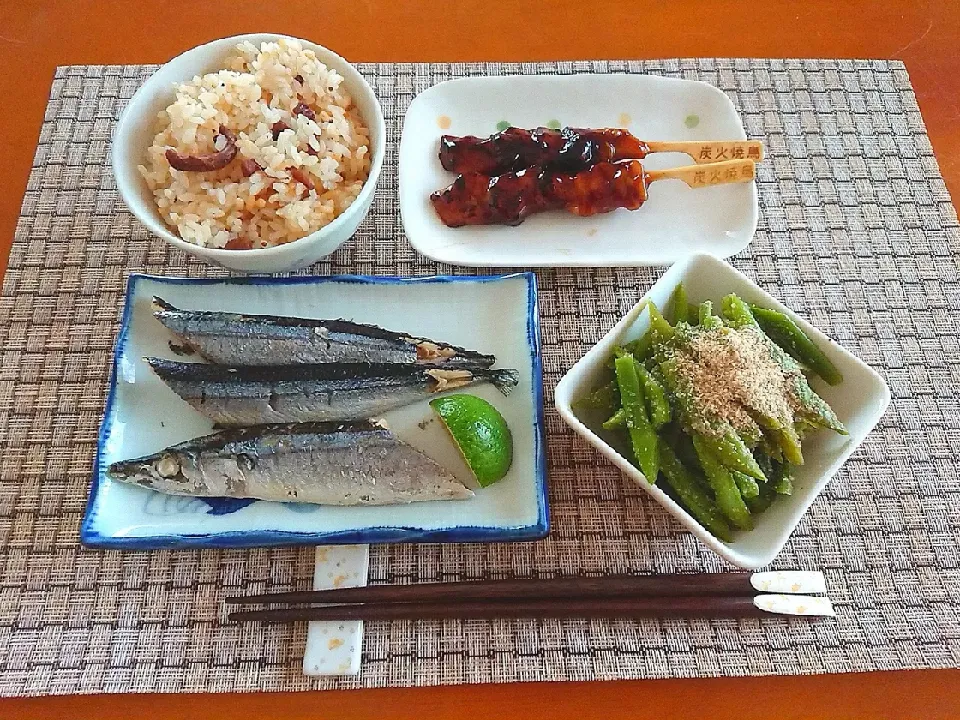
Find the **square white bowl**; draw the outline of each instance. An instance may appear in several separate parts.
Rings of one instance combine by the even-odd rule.
[[[757,569],[770,563],[780,552],[803,515],[832,477],[877,424],[891,400],[889,388],[877,372],[791,311],[728,263],[708,255],[694,255],[671,267],[630,312],[621,320],[567,372],[556,387],[555,404],[564,421],[645,490],[706,545],[732,564],[747,569]],[[651,300],[663,309],[676,286],[682,281],[691,301],[698,302],[709,299],[717,306],[724,295],[734,292],[748,302],[781,311],[791,317],[817,344],[844,376],[843,383],[832,387],[816,378],[812,383],[813,389],[828,402],[848,429],[849,437],[822,430],[808,436],[803,443],[805,465],[796,468],[793,496],[779,496],[768,510],[758,515],[755,529],[735,533],[733,542],[725,543],[711,534],[658,486],[650,484],[639,470],[582,422],[572,410],[573,403],[596,388],[602,371],[614,348],[641,336],[649,326],[649,313],[643,313],[646,301]]]

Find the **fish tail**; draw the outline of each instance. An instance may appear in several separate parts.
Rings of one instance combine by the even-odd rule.
[[[186,363],[180,363],[162,358],[156,357],[143,357],[144,361],[148,364],[155,373],[164,379],[172,375],[174,371],[179,369]]]
[[[505,396],[509,395],[514,388],[519,384],[519,371],[512,369],[500,369],[491,371],[490,382]]]
[[[496,363],[496,356],[485,354],[474,351],[462,349],[458,349],[459,358],[454,358],[452,364],[459,364],[466,368],[471,366],[484,369],[489,368]]]
[[[153,309],[155,313],[167,311],[178,311],[178,308],[177,308],[168,302],[157,296],[153,296],[152,301]]]

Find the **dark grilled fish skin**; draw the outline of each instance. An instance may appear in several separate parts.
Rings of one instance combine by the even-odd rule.
[[[341,320],[326,320],[179,309],[156,296],[153,301],[155,317],[182,341],[212,362],[233,366],[302,364],[340,362],[351,362],[443,364],[451,366],[485,368],[493,365],[497,358],[456,346],[394,332],[377,326]]]
[[[416,402],[443,392],[482,382],[490,382],[506,395],[518,384],[518,374],[516,370],[451,368],[445,365],[427,366],[408,364],[336,363],[303,365],[231,367],[200,363],[187,363],[155,358],[145,358],[154,371],[170,388],[200,412],[218,424],[227,426],[275,423],[363,420],[375,417],[387,410]]]
[[[226,497],[336,505],[387,505],[434,500],[466,499],[474,494],[434,460],[392,435],[387,429],[368,423],[339,424],[305,423],[233,428],[191,440],[144,457],[112,464],[106,474],[112,479],[171,494],[207,497]]]

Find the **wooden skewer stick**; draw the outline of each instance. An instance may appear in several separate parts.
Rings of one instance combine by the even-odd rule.
[[[644,172],[648,184],[657,180],[676,179],[684,182],[692,188],[700,188],[720,184],[752,182],[755,178],[755,163],[751,160],[732,160],[706,165],[691,165],[661,170],[648,170]]]
[[[706,164],[738,159],[751,160],[758,162],[764,159],[763,144],[759,141],[647,141],[646,145],[651,153],[668,152],[677,152],[689,155],[698,164]]]

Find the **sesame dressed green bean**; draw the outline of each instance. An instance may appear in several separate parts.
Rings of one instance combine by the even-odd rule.
[[[621,406],[609,419],[603,422],[602,427],[607,430],[613,430],[619,428],[623,428],[627,426],[627,418],[625,409]]]
[[[713,313],[712,303],[709,299],[699,304],[697,314],[699,327],[711,329],[719,327],[723,325],[722,320]]]
[[[754,306],[750,308],[756,320],[767,336],[791,355],[794,359],[808,367],[830,385],[837,385],[842,382],[842,375],[822,351],[790,317],[775,310]]]
[[[654,374],[638,363],[637,370],[642,390],[644,395],[651,423],[657,430],[671,421],[671,408],[664,388]]]
[[[631,355],[624,355],[615,360],[615,372],[626,417],[626,423],[637,464],[650,483],[655,483],[658,473],[658,438],[648,416],[644,403],[644,397],[637,371],[637,362]]]
[[[680,322],[689,323],[690,314],[689,313],[691,306],[688,302],[686,292],[682,283],[677,285],[670,298],[665,316],[672,325]]]
[[[667,484],[673,490],[686,510],[709,531],[721,540],[728,541],[733,540],[729,524],[707,491],[703,489],[689,469],[684,466],[668,443],[664,442],[661,445],[661,470]]]
[[[650,317],[650,330],[653,334],[653,341],[655,344],[660,343],[665,343],[672,339],[674,334],[674,327],[667,321],[653,302],[648,302],[647,307]]]
[[[738,471],[731,471],[732,476],[742,497],[746,501],[760,496],[760,486],[756,479]]]
[[[826,401],[812,389],[806,377],[816,375],[831,385],[843,378],[813,341],[785,314],[751,305],[732,293],[715,305],[707,298],[695,305],[681,284],[671,294],[665,314],[648,301],[649,327],[640,337],[616,349],[608,367],[608,381],[574,406],[589,410],[612,444],[630,450],[630,459],[651,483],[663,483],[667,492],[710,532],[723,541],[731,541],[734,529],[744,531],[754,527],[758,518],[779,496],[793,493],[795,468],[803,464],[802,444],[805,433],[822,428],[846,435],[846,428]]]
[[[703,436],[694,436],[693,441],[701,466],[712,489],[718,506],[725,516],[737,527],[741,529],[750,529],[753,525],[753,521],[730,469],[724,465],[714,453],[712,447]]]

